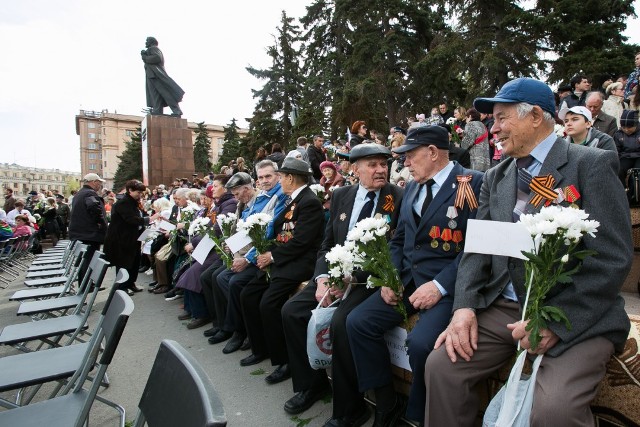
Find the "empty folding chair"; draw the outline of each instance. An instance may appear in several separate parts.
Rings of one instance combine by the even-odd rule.
[[[60,381],[59,385],[54,389],[49,398],[53,398],[64,384],[62,380],[69,378],[81,368],[86,358],[90,356],[93,347],[100,344],[100,332],[105,316],[109,316],[115,309],[110,306],[119,284],[126,282],[128,278],[127,270],[121,269],[118,273],[113,286],[97,321],[90,341],[85,343],[74,343],[67,346],[20,354],[0,358],[0,392],[20,389],[17,395],[15,403],[0,398],[0,405],[7,407],[15,407],[30,403],[42,384],[53,381]],[[31,387],[29,395],[23,399],[23,390],[27,387]]]
[[[6,274],[11,277],[10,281],[16,279],[21,273],[20,269],[16,268],[16,267],[12,262],[16,247],[17,237],[13,237],[3,242],[4,246],[0,252],[0,268],[4,274]]]
[[[97,292],[93,292],[83,311],[74,311],[71,315],[30,322],[6,326],[0,333],[0,344],[7,345],[12,345],[24,351],[34,351],[25,344],[32,341],[41,341],[37,348],[38,350],[45,344],[54,347],[60,346],[60,343],[65,335],[70,335],[70,341],[72,341],[88,327],[87,322],[91,309],[94,303]],[[89,286],[99,287],[103,280],[109,263],[103,259],[99,259],[96,267],[92,272],[90,278]]]
[[[69,393],[55,398],[8,410],[0,413],[0,426],[15,426],[80,427],[88,423],[89,414],[102,380],[117,348],[128,319],[134,308],[133,300],[122,291],[116,291],[111,305],[114,309],[114,316],[105,316],[100,333],[106,340],[105,348],[100,357],[95,374],[88,390],[84,390],[83,386],[98,359],[98,348],[94,348],[91,355],[72,379],[67,386]],[[124,425],[123,420],[121,411],[121,425]]]
[[[84,257],[88,246],[81,244],[74,246],[73,254],[65,265],[64,272],[63,274],[47,277],[35,277],[29,278],[30,274],[35,276],[41,272],[37,272],[31,273],[26,275],[26,279],[24,282],[25,286],[30,287],[35,287],[52,286],[64,284],[75,269],[79,271],[82,264],[77,262],[79,257]],[[59,269],[55,269],[54,271],[59,271]]]
[[[208,375],[196,360],[180,345],[176,342],[171,340],[162,340],[138,407],[139,411],[132,426],[141,427],[146,423],[150,427],[219,427],[226,426],[227,422],[223,406]]]

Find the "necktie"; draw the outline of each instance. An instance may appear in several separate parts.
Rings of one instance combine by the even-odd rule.
[[[426,185],[427,193],[421,209],[421,216],[425,216],[424,215],[427,209],[433,198],[432,191],[432,186],[435,182],[434,179],[429,179],[424,185]]]
[[[370,217],[372,212],[373,212],[374,201],[376,194],[375,192],[371,191],[369,191],[366,195],[367,201],[363,206],[359,214],[358,218],[358,222],[365,218]]]
[[[529,186],[531,182],[532,176],[527,169],[532,163],[534,159],[531,155],[522,158],[516,159],[517,175],[517,199],[513,214],[513,222],[517,222],[519,219],[521,214],[524,213],[529,197],[531,191]]]
[[[287,198],[285,200],[285,206],[288,206],[292,201],[292,200],[291,196],[287,196]]]

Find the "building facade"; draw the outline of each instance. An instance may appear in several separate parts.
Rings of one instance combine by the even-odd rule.
[[[26,167],[15,164],[0,163],[0,186],[3,188],[10,188],[14,190],[14,197],[25,198],[31,190],[44,193],[57,191],[58,193],[69,196],[71,190],[80,186],[81,175],[77,172],[62,171],[57,169],[47,169]]]
[[[80,152],[81,176],[91,173],[97,173],[105,179],[105,188],[112,189],[114,177],[119,161],[117,156],[125,150],[125,142],[131,140],[131,136],[135,134],[142,122],[143,116],[128,115],[113,113],[109,113],[106,109],[100,112],[81,110],[75,119],[76,133],[80,138]],[[211,143],[211,162],[215,164],[222,153],[224,141],[224,126],[205,124]],[[188,126],[192,132],[192,139],[195,144],[197,123],[188,121]],[[249,130],[240,128],[238,132],[242,136],[246,135]]]

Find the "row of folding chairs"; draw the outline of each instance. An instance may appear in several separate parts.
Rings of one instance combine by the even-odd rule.
[[[34,259],[34,255],[30,251],[35,241],[35,234],[9,238],[11,239],[0,241],[0,288],[4,289],[13,281],[18,278],[21,273],[29,264]]]

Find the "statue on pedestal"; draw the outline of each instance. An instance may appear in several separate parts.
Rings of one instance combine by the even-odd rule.
[[[153,37],[147,37],[145,45],[147,49],[141,50],[141,56],[144,63],[146,78],[146,98],[147,106],[151,108],[151,114],[156,115],[162,115],[164,107],[168,106],[172,111],[171,116],[180,117],[182,112],[178,104],[182,101],[183,96],[185,92],[173,79],[168,76],[164,68],[164,60],[162,52],[158,47],[158,41]]]

